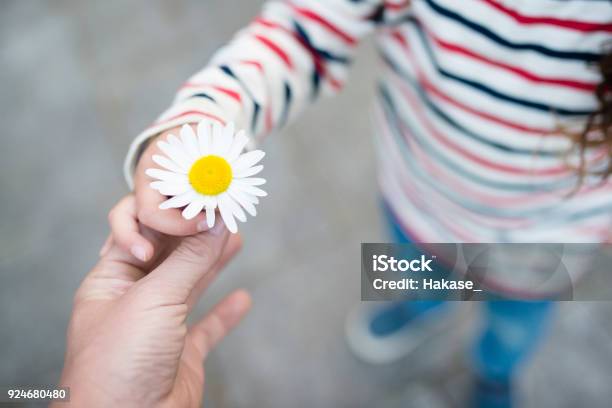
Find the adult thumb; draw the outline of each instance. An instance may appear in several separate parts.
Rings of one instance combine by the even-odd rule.
[[[211,271],[221,255],[229,237],[229,233],[222,220],[218,219],[215,225],[212,229],[182,239],[178,245],[163,262],[146,277],[147,283],[168,294],[172,294],[173,300],[180,302],[184,302],[196,285],[205,275]]]

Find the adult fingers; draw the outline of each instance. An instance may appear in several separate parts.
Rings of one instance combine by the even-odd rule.
[[[133,195],[129,194],[119,201],[115,207],[109,213],[108,218],[110,225],[114,242],[122,249],[130,253],[137,259],[143,262],[147,261],[153,256],[154,250],[153,244],[141,234],[136,216],[136,203]]]
[[[249,310],[252,303],[250,295],[246,291],[241,289],[234,292],[225,298],[220,302],[202,319],[190,328],[188,335],[204,360],[210,351],[239,323]]]
[[[200,279],[212,270],[213,266],[218,262],[230,234],[219,219],[211,230],[183,238],[178,245],[163,262],[148,275],[143,281],[143,285],[154,289],[155,298],[164,302],[176,304],[186,302],[190,294]]]
[[[105,255],[109,250],[113,244],[112,235],[112,233],[108,235],[104,243],[99,252],[99,256],[101,257]]]
[[[205,290],[216,278],[219,272],[224,269],[227,264],[236,254],[242,248],[242,240],[240,234],[231,234],[227,242],[219,259],[209,272],[204,275],[196,284],[191,292],[187,301],[190,311],[202,295]]]

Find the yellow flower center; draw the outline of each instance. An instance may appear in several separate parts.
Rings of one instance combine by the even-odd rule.
[[[227,190],[232,180],[232,171],[231,167],[227,161],[221,157],[214,155],[209,155],[200,158],[194,163],[189,171],[188,177],[191,185],[198,193],[206,195],[217,195]]]

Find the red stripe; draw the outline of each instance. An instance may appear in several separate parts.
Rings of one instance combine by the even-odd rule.
[[[551,129],[540,128],[524,125],[500,118],[491,114],[471,107],[450,97],[446,94],[437,88],[423,76],[420,76],[419,81],[425,90],[452,105],[467,112],[497,124],[502,125],[511,129],[523,132],[535,134],[543,136],[547,135],[551,133]]]
[[[529,193],[525,195],[509,196],[498,196],[487,194],[473,188],[467,184],[455,173],[446,169],[437,161],[431,159],[431,156],[424,152],[417,143],[412,143],[408,140],[415,153],[415,155],[425,167],[431,175],[440,180],[445,180],[446,184],[452,185],[455,191],[462,192],[464,196],[473,198],[479,202],[495,207],[506,208],[514,208],[518,206],[541,204],[546,203],[550,204],[550,200],[557,202],[559,198],[573,191],[573,187],[562,189],[555,191],[541,191]],[[583,196],[591,192],[596,191],[596,187],[583,185],[576,193]],[[407,133],[403,127],[403,133]]]
[[[269,39],[259,34],[255,34],[254,37],[266,46],[280,57],[289,69],[293,70],[293,65],[291,60],[287,54],[279,46]]]
[[[425,213],[431,212],[431,207],[430,203],[426,203],[421,199],[420,195],[410,187],[408,182],[401,185],[403,191],[412,203],[421,209]],[[456,236],[463,242],[472,242],[474,238],[471,236],[466,234],[463,230],[456,227],[455,224],[449,223],[438,218],[438,222],[443,225],[444,228],[449,231]]]
[[[226,88],[215,85],[199,83],[187,82],[181,86],[181,89],[194,87],[199,88],[205,88],[209,87],[221,92],[230,97],[238,102],[241,102],[241,95],[236,91]]]
[[[254,22],[262,25],[266,27],[280,30],[290,35],[304,48],[309,52],[313,60],[315,67],[320,75],[324,76],[325,69],[322,63],[321,59],[313,49],[300,38],[297,34],[292,31],[287,29],[281,25],[265,19],[257,17]]]
[[[206,117],[217,121],[223,125],[225,125],[225,121],[219,117],[215,115],[203,111],[195,110],[191,110],[181,113],[159,122],[156,122],[152,125],[147,128],[149,129],[159,125],[185,116],[192,115],[197,115]]]
[[[311,10],[304,8],[298,7],[292,4],[291,3],[291,7],[299,14],[304,17],[308,19],[316,22],[324,27],[339,37],[345,42],[349,45],[354,45],[358,42],[354,37],[343,31],[333,24],[315,12]]]
[[[443,169],[441,164],[432,159],[417,143],[410,140],[408,142],[413,150],[416,158],[433,177],[441,180],[445,180],[446,184],[452,186],[455,190],[465,197],[470,196],[477,205],[487,205],[498,208],[500,203],[505,204],[504,197],[494,197],[481,194],[476,190],[470,187],[465,183],[456,179],[453,181],[454,174],[447,169]],[[478,216],[468,210],[463,205],[459,204],[440,193],[436,191],[436,194],[442,197],[447,203],[453,213],[461,213],[463,217],[470,220],[475,223],[494,229],[503,228],[509,228],[526,227],[532,223],[528,220],[518,217],[485,216],[483,215]],[[532,205],[531,200],[523,198],[519,204],[524,204],[528,200]],[[437,199],[441,203],[441,199]]]
[[[214,85],[211,87],[227,95],[232,98],[238,102],[241,102],[241,95],[237,92],[230,89]]]
[[[429,35],[437,45],[446,50],[452,52],[495,66],[518,75],[532,82],[543,83],[562,86],[591,92],[591,93],[595,91],[597,84],[568,79],[556,78],[548,78],[540,76],[519,68],[504,63],[498,62],[455,44],[447,42],[435,36],[429,31],[427,31]]]
[[[471,219],[474,223],[484,223],[485,221],[496,228],[500,226],[506,227],[509,225],[516,226],[520,220],[514,219],[507,220],[490,217],[478,217],[465,208],[437,192],[433,192],[441,198],[436,198],[436,202],[440,207],[444,201],[447,203],[446,208],[440,210],[448,214],[447,208],[450,207],[451,213],[460,213],[463,217]],[[414,158],[429,169],[433,167],[441,168],[440,163],[431,159],[431,155],[423,152],[420,146],[409,137],[406,137],[407,131],[402,127],[401,131],[405,140],[410,146],[415,156]],[[390,161],[397,163],[405,161],[405,158],[399,155],[399,150],[389,146],[389,154],[393,156]],[[382,133],[388,140],[391,145],[395,145],[387,121],[383,121],[384,131]],[[404,166],[400,165],[394,169],[401,172],[401,176],[403,180],[411,180],[415,175],[408,173]],[[403,191],[408,192],[414,183],[400,183]],[[414,201],[422,197],[417,192],[410,194],[411,200],[415,205]],[[431,211],[431,207],[427,205],[421,208],[427,212]],[[453,230],[452,226],[447,223],[445,225],[446,229]],[[456,229],[453,232],[458,235],[462,233]],[[439,180],[449,179],[447,177],[441,176]],[[464,236],[463,239],[470,240],[471,238]],[[464,190],[460,188],[457,191],[463,192]],[[440,223],[444,224],[443,220],[439,220]]]
[[[489,160],[470,151],[454,143],[449,139],[442,135],[429,121],[425,116],[420,105],[402,83],[401,88],[402,92],[423,125],[429,133],[433,137],[448,148],[452,150],[473,162],[481,165],[487,168],[506,173],[525,175],[547,176],[563,174],[568,172],[567,166],[560,166],[541,169],[529,169],[512,166]]]
[[[254,21],[254,23],[260,24],[268,28],[272,28],[281,30],[297,39],[297,37],[294,32],[277,23],[265,19],[261,17],[257,17]]]
[[[453,99],[437,88],[430,82],[418,68],[413,56],[406,41],[400,41],[400,43],[411,63],[417,70],[417,74],[419,82],[428,93],[435,95],[441,99],[452,105],[472,114],[497,124],[505,126],[509,128],[523,132],[535,134],[542,136],[552,133],[550,129],[539,128],[527,126],[503,119],[491,114],[473,108]],[[402,78],[400,82],[404,82]]]
[[[527,195],[518,195],[513,197],[503,196],[495,196],[478,191],[467,184],[458,176],[441,165],[438,161],[432,160],[430,155],[423,151],[418,143],[414,143],[410,137],[405,136],[410,134],[404,126],[400,123],[401,130],[407,143],[409,143],[417,159],[433,177],[439,180],[445,180],[446,184],[451,185],[455,191],[464,192],[463,196],[468,196],[473,198],[479,202],[493,207],[508,208],[512,208],[518,206],[550,203],[551,200],[556,201],[561,197],[573,191],[573,187],[551,191],[543,191],[530,193]],[[585,197],[591,193],[596,193],[602,189],[600,185],[595,186],[583,185],[575,194]],[[412,99],[412,106],[416,112],[422,111],[421,105]],[[496,220],[505,223],[511,220]],[[426,118],[421,120],[426,123]],[[612,191],[612,186],[611,184],[609,190]],[[519,221],[514,220],[514,224]],[[538,173],[533,172],[534,175]]]
[[[385,0],[384,3],[384,7],[387,9],[396,11],[401,10],[407,8],[410,4],[410,0],[404,0],[398,3],[393,3],[389,1]]]
[[[254,20],[254,22],[269,28],[273,28],[281,30],[294,37],[295,40],[300,43],[303,47],[310,55],[313,61],[313,63],[317,72],[323,78],[327,79],[332,87],[337,90],[341,88],[342,84],[336,79],[329,74],[324,61],[316,51],[300,37],[295,33],[278,24],[259,17]]]
[[[612,32],[612,24],[608,23],[595,23],[572,20],[559,19],[550,17],[544,17],[526,16],[521,14],[516,11],[504,6],[496,1],[492,0],[482,0],[487,4],[511,17],[520,24],[540,24],[551,25],[579,31],[589,32],[594,31]]]
[[[262,64],[260,62],[253,60],[242,60],[241,62],[244,64],[251,65],[255,66],[262,74],[264,72]]]

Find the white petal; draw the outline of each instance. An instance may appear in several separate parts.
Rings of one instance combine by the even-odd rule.
[[[224,129],[223,134],[224,137],[222,139],[223,145],[221,149],[220,153],[224,155],[228,152],[231,146],[233,145],[235,132],[235,126],[233,122],[231,122],[226,125]]]
[[[258,165],[249,168],[240,172],[234,172],[233,170],[233,174],[234,178],[240,178],[249,177],[257,174],[265,167],[262,165]]]
[[[238,158],[249,141],[249,138],[244,130],[240,130],[235,136],[232,145],[229,150],[226,156],[228,161],[232,162]]]
[[[174,148],[182,153],[186,157],[187,157],[190,164],[194,161],[199,157],[199,152],[190,151],[183,143],[179,138],[172,134],[169,134],[167,138],[169,144]]]
[[[256,196],[264,197],[268,194],[263,190],[257,187],[242,183],[242,179],[236,179],[238,180],[233,180],[232,185],[235,185],[237,189],[246,193]]]
[[[257,186],[262,185],[266,183],[266,180],[262,178],[255,178],[252,177],[248,178],[243,178],[240,180],[242,184],[243,183],[248,185]]]
[[[214,226],[215,222],[215,208],[213,207],[208,207],[207,205],[206,210],[206,214],[207,224],[209,228],[212,228]]]
[[[246,215],[241,207],[226,193],[222,193],[219,197],[219,206],[226,206],[238,220],[242,222],[246,222]]]
[[[235,221],[230,209],[220,203],[219,204],[219,211],[224,222],[228,230],[233,233],[236,233],[238,229],[237,226],[236,221]]]
[[[258,197],[248,193],[244,192],[243,192],[247,198],[251,202],[256,205],[257,204],[259,204],[259,199]]]
[[[256,164],[265,156],[265,152],[258,150],[253,150],[242,155],[232,163],[232,171],[238,173],[243,170],[245,170],[252,166]]]
[[[182,211],[182,215],[185,219],[189,220],[194,218],[195,217],[201,212],[204,207],[204,200],[200,199],[193,201]]]
[[[232,182],[229,189],[234,192],[235,191],[239,193],[244,195],[244,198],[253,204],[259,204],[259,201],[258,197],[241,190],[241,186],[240,185],[236,185]]]
[[[161,203],[159,206],[160,209],[179,208],[185,206],[195,199],[196,199],[198,194],[193,191],[188,191],[184,193],[173,197]]]
[[[167,196],[173,196],[182,194],[188,191],[192,190],[191,185],[178,183],[159,181],[154,182],[150,183],[150,187],[157,191],[161,194]]]
[[[220,154],[220,148],[223,143],[224,133],[224,127],[220,124],[215,122],[212,126],[212,137],[211,154],[218,155]]]
[[[235,131],[235,124],[232,122],[230,122],[226,124],[224,128],[224,134],[227,136],[225,137],[229,137],[233,138]]]
[[[203,196],[203,197],[205,204],[206,207],[212,207],[213,209],[217,207],[218,205],[218,203],[217,196],[213,196],[207,195],[208,196]]]
[[[154,168],[150,168],[145,170],[145,174],[152,178],[164,181],[168,181],[182,183],[188,183],[188,177],[184,174],[180,174],[164,170]]]
[[[172,160],[178,165],[186,172],[190,169],[191,164],[193,160],[188,157],[182,150],[174,146],[167,142],[163,141],[158,141],[157,144],[160,149],[166,156]]]
[[[228,194],[240,205],[252,216],[256,216],[257,212],[254,204],[250,196],[246,194],[235,188],[228,189]]]
[[[180,131],[180,136],[183,143],[183,148],[195,157],[199,157],[200,153],[197,139],[193,130],[190,125],[184,124]]]
[[[204,121],[199,122],[197,128],[198,140],[200,152],[201,156],[206,156],[210,154],[211,146],[211,125],[209,122],[202,120]]]
[[[162,167],[168,170],[173,172],[182,174],[186,174],[186,170],[180,167],[180,166],[170,159],[164,156],[158,155],[153,155],[152,157],[153,161]]]

